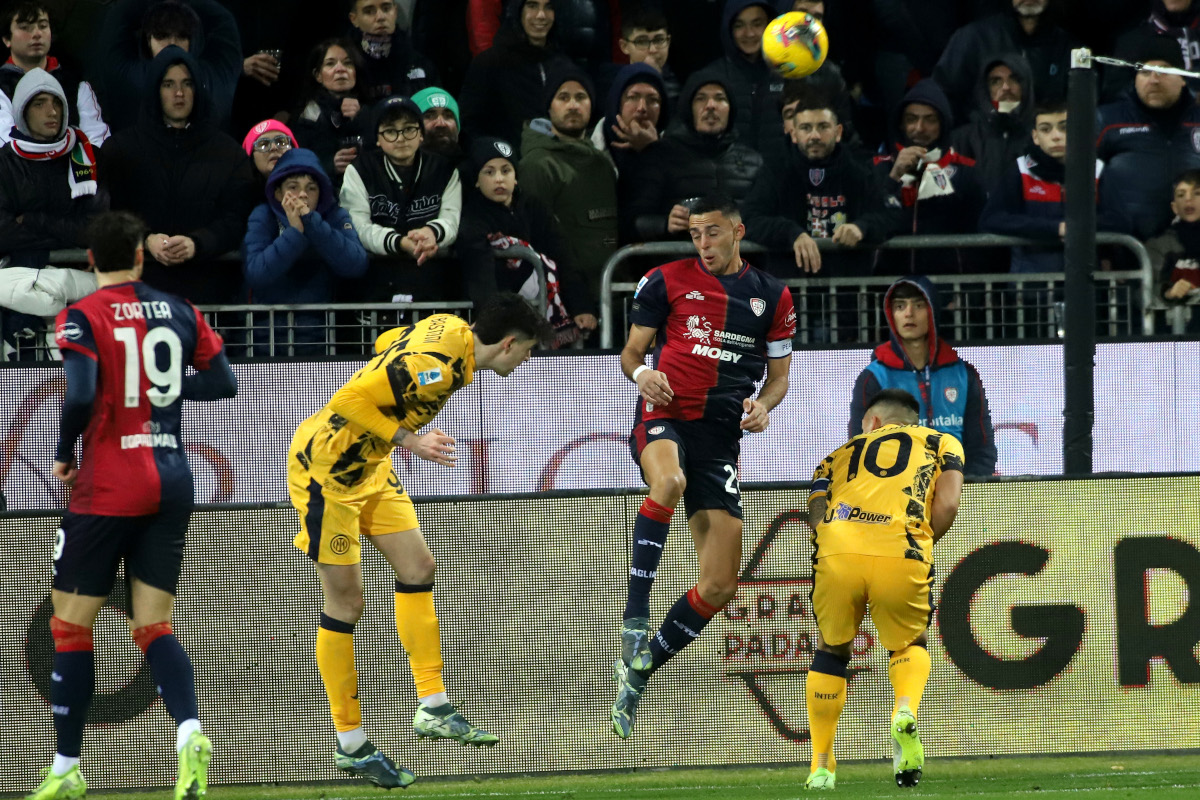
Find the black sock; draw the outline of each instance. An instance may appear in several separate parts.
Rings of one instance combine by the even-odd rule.
[[[659,631],[651,640],[650,646],[653,662],[651,672],[655,671],[672,657],[698,637],[711,618],[720,610],[706,603],[700,596],[697,588],[693,587],[689,592],[679,598],[667,614]]]
[[[150,666],[167,710],[177,724],[189,719],[198,719],[198,705],[195,691],[193,667],[188,656],[173,634],[160,635],[150,643],[146,650],[146,659]]]
[[[95,676],[94,655],[92,649],[55,652],[50,697],[56,736],[57,753],[64,756],[76,758],[80,756],[83,735],[88,709],[94,693]]]
[[[634,522],[632,556],[628,584],[627,604],[623,616],[624,620],[649,617],[649,598],[668,533],[673,510],[646,498],[639,510]]]

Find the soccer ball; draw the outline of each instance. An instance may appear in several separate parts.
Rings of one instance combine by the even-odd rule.
[[[828,52],[828,37],[823,25],[815,17],[803,12],[788,12],[772,20],[764,30],[762,46],[764,57],[784,78],[796,79],[811,75],[823,64]]]

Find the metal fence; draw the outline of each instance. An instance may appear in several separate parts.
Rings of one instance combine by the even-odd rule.
[[[1063,273],[996,273],[929,276],[940,290],[943,314],[939,321],[945,336],[956,341],[1045,339],[1061,337]],[[824,277],[818,275],[783,280],[791,288],[797,311],[797,345],[815,345],[874,342],[886,337],[887,325],[881,299],[896,276]],[[1156,333],[1156,312],[1165,308],[1155,289],[1157,279],[1147,251],[1139,240],[1124,234],[1097,233],[1097,244],[1119,246],[1131,251],[1138,264],[1138,270],[1093,272],[1096,289],[1098,335],[1113,337]],[[628,305],[637,284],[613,280],[622,263],[641,258],[689,257],[696,251],[690,242],[659,242],[623,246],[606,263],[601,285],[601,348],[614,347],[617,330],[628,330]],[[900,236],[869,249],[898,250],[1031,246],[1046,247],[1045,242],[985,234],[955,236]],[[743,242],[743,254],[763,254],[771,252],[757,244]],[[816,240],[823,253],[845,250],[828,240]]]

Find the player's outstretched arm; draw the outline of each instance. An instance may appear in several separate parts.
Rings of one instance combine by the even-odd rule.
[[[457,461],[455,439],[439,429],[434,428],[424,434],[419,435],[402,428],[392,438],[393,443],[408,450],[420,458],[449,467],[454,467]]]
[[[656,334],[655,328],[633,324],[631,328],[628,340],[621,353],[621,364],[624,375],[637,384],[640,393],[645,400],[658,406],[667,405],[674,396],[665,373],[646,367],[645,356]]]
[[[212,401],[234,397],[237,393],[237,380],[223,351],[210,360],[208,369],[199,371],[184,378],[182,392],[183,399],[194,401]]]
[[[958,470],[946,470],[940,475],[935,483],[931,505],[931,518],[930,522],[935,544],[951,527],[956,517],[959,506],[963,481],[963,473]]]

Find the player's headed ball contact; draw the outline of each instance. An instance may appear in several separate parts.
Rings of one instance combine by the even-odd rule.
[[[822,23],[814,17],[804,12],[788,12],[772,20],[764,30],[762,46],[764,57],[783,78],[796,79],[812,74],[823,64],[828,52],[828,37]]]

